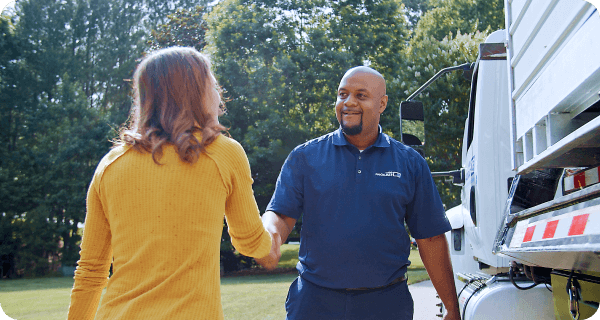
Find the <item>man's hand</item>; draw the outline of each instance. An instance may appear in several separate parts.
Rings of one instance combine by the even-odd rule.
[[[262,258],[255,258],[256,262],[263,267],[268,270],[272,270],[276,268],[280,259],[281,255],[280,249],[282,242],[280,236],[273,234],[269,232],[271,239],[272,244],[271,249],[268,255]]]
[[[271,252],[266,257],[254,259],[256,262],[265,268],[269,270],[275,269],[277,266],[281,256],[280,248],[291,232],[296,221],[295,219],[281,215],[271,211],[266,211],[261,218],[264,226],[267,231],[271,236],[272,242]]]
[[[443,320],[460,320],[460,311],[459,311],[457,294],[454,281],[454,276],[451,263],[448,244],[444,234],[424,239],[416,239],[420,256],[431,280],[448,313],[444,316]]]
[[[448,312],[443,318],[443,320],[461,320],[459,312],[458,314],[455,312],[452,313]],[[456,308],[455,310],[457,310]]]

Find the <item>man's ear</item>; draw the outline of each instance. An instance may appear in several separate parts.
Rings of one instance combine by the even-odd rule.
[[[380,103],[380,108],[379,112],[380,114],[383,113],[387,106],[388,98],[388,96],[387,95],[383,95],[381,98]]]

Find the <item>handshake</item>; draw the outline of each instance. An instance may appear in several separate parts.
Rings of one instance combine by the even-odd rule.
[[[271,237],[271,241],[272,245],[269,253],[267,256],[260,258],[255,258],[256,262],[267,270],[272,270],[276,268],[281,257],[281,245],[286,241],[296,222],[296,219],[281,215],[279,215],[272,211],[266,211],[261,218],[264,227]]]

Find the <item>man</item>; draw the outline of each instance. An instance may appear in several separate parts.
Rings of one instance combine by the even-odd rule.
[[[405,273],[409,264],[410,240],[404,226],[405,221],[417,242],[422,260],[438,293],[448,310],[447,320],[460,318],[448,247],[444,234],[450,227],[426,162],[416,151],[405,146],[380,131],[379,120],[388,103],[384,78],[375,70],[362,66],[349,69],[340,81],[335,109],[340,129],[299,146],[292,151],[283,166],[272,198],[263,217],[263,223],[273,236],[273,251],[279,252],[279,245],[286,240],[297,219],[303,214],[298,270],[300,275],[291,285],[286,303],[287,319],[413,319],[413,302],[407,286]]]

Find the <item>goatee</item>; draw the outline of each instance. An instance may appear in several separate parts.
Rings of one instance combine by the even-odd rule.
[[[342,123],[341,125],[343,133],[347,135],[352,136],[360,134],[362,131],[362,124],[363,126],[362,119],[359,125],[353,127],[349,127],[345,125]]]

